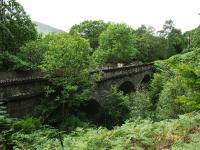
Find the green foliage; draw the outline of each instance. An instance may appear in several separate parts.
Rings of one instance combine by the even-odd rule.
[[[166,50],[167,44],[166,39],[165,39],[162,37],[155,36],[154,29],[151,27],[148,28],[143,25],[142,26],[138,28],[135,32],[136,36],[136,45],[135,45],[139,52],[140,52],[138,56],[138,60],[142,61],[143,62],[151,62],[155,60],[161,59],[165,59],[167,56],[167,48]]]
[[[149,120],[140,120],[133,122],[128,122],[121,126],[109,131],[103,128],[95,129],[78,129],[74,132],[64,137],[64,146],[74,150],[79,149],[84,149],[82,150],[91,149],[131,149],[162,149],[168,145],[169,146],[178,141],[182,140],[190,133],[192,129],[198,126],[200,122],[200,118],[199,114],[195,115],[195,114],[189,114],[181,116],[180,115],[180,119],[172,120],[166,120],[159,122],[153,122]]]
[[[172,50],[170,51],[174,50],[174,55],[175,54],[183,52],[182,51],[186,46],[186,42],[183,35],[182,36],[181,30],[177,29],[173,28],[175,29],[172,29],[168,36],[169,48],[170,49]],[[173,53],[171,54],[172,56],[173,54]]]
[[[200,26],[198,27],[193,31],[192,42],[192,47],[194,47],[199,48],[200,46]]]
[[[181,74],[180,79],[182,83],[187,89],[186,93],[184,95],[178,96],[178,101],[188,106],[195,108],[200,108],[200,70],[200,65],[198,63],[195,65],[182,65],[177,68],[178,69],[177,72],[179,74]],[[199,53],[198,55],[200,56]],[[199,58],[200,60],[200,57]]]
[[[193,51],[183,54],[176,55],[164,61],[160,61],[156,62],[156,66],[160,73],[155,74],[154,80],[152,82],[150,91],[150,95],[153,102],[155,102],[155,108],[157,104],[158,105],[157,109],[158,113],[158,117],[163,119],[166,118],[176,117],[179,113],[180,114],[187,112],[192,110],[190,109],[198,108],[199,94],[198,74],[199,66],[199,49],[194,49]],[[188,106],[193,106],[192,108],[188,108]],[[182,105],[185,104],[186,106]]]
[[[34,130],[28,133],[21,131],[15,132],[11,137],[13,144],[13,149],[28,149],[32,150],[39,149],[53,149],[57,150],[66,149],[78,150],[79,149],[85,150],[92,149],[90,150],[99,149],[99,150],[108,149],[163,149],[167,147],[173,149],[178,148],[182,146],[193,147],[198,145],[199,134],[200,114],[195,112],[186,114],[179,117],[179,119],[164,120],[159,122],[153,122],[150,120],[139,120],[131,121],[127,122],[120,127],[117,127],[111,130],[108,130],[104,128],[78,128],[74,131],[69,134],[65,134],[59,131],[48,126],[44,126],[37,130]],[[184,142],[187,139],[193,139],[190,144]]]
[[[37,32],[35,28],[35,26],[31,21],[31,20],[24,10],[22,6],[15,0],[1,0],[0,3],[1,6],[0,11],[0,28],[1,32],[0,33],[0,52],[4,51],[8,51],[12,53],[13,53],[17,52],[22,45],[27,42],[31,40],[33,40],[37,38]]]
[[[65,118],[60,125],[59,128],[64,131],[69,132],[73,131],[74,130],[78,127],[86,128],[87,127],[91,127],[92,125],[89,119],[88,121],[87,118],[85,116],[81,116],[79,111],[79,114],[73,115],[73,114]]]
[[[179,79],[178,78],[174,78],[165,83],[165,84],[163,87],[163,89],[160,94],[159,101],[157,107],[157,118],[160,119],[172,118],[176,118],[178,114],[182,114],[191,111],[189,108],[182,106],[178,101],[177,103],[176,99],[178,95],[183,95],[185,92],[185,87],[181,84]]]
[[[187,53],[193,51],[197,50],[195,49],[197,48],[187,48],[183,50],[182,53]]]
[[[166,58],[167,58],[178,53],[182,52],[182,51],[186,46],[187,41],[186,40],[184,37],[184,36],[181,32],[181,30],[175,28],[173,21],[170,19],[171,20],[166,20],[163,26],[163,28],[160,32],[159,30],[160,37],[166,39],[165,42],[166,46],[165,44],[166,52]]]
[[[11,142],[10,141],[10,137],[12,133],[13,129],[12,127],[13,121],[10,117],[9,119],[9,116],[6,111],[6,107],[3,104],[3,102],[0,102],[0,149],[6,150],[7,147],[8,149],[8,144],[9,146]]]
[[[163,28],[160,32],[159,30],[160,37],[161,36],[165,38],[168,38],[169,35],[174,28],[175,28],[174,25],[173,21],[170,19],[171,20],[166,20],[164,24],[163,23]]]
[[[42,126],[39,120],[35,118],[31,117],[26,117],[23,119],[13,119],[8,116],[6,112],[4,107],[0,105],[0,132],[1,130],[0,137],[0,149],[4,150],[11,149],[17,149],[15,150],[21,149],[25,150],[46,149],[58,149],[56,148],[62,149],[63,146],[61,132],[48,126]]]
[[[55,74],[60,75],[56,77],[51,79],[51,82],[56,86],[61,87],[62,90],[61,93],[63,97],[60,97],[60,99],[68,99],[68,104],[71,105],[70,100],[74,99],[74,103],[79,100],[84,100],[88,92],[88,88],[93,84],[94,80],[94,76],[89,74],[90,71],[95,67],[92,59],[90,55],[89,56],[90,50],[90,49],[89,45],[87,41],[79,37],[75,37],[67,34],[61,34],[53,36],[52,35],[52,39],[49,45],[49,49],[44,55],[44,61],[42,62],[41,69],[53,77]]]
[[[1,105],[4,103],[0,102],[0,129],[1,131],[9,129],[11,122],[12,122],[11,119],[8,118],[8,114],[7,114],[5,106]]]
[[[156,105],[156,104],[159,100],[160,94],[163,89],[164,84],[166,84],[167,80],[165,79],[168,79],[166,75],[167,74],[165,74],[161,72],[162,73],[156,73],[154,74],[154,78],[151,83],[150,86],[150,97],[153,104]]]
[[[101,103],[103,110],[105,114],[105,125],[109,128],[113,127],[115,125],[119,125],[123,123],[129,116],[130,109],[129,108],[129,98],[128,96],[124,96],[122,92],[117,90],[117,88],[116,87],[112,87],[111,91],[108,92],[104,97]]]
[[[16,56],[16,54],[19,50],[22,45],[29,41],[34,40],[37,38],[37,32],[35,28],[35,26],[31,21],[31,20],[24,10],[22,6],[15,0],[1,0],[0,3],[1,8],[0,9],[0,61],[0,70],[30,70],[29,63]]]
[[[26,133],[30,133],[35,130],[38,130],[41,126],[41,124],[39,120],[35,118],[31,117],[26,117],[20,120],[15,121],[15,123],[13,125],[14,130],[16,131],[20,131]]]
[[[189,139],[185,141],[184,140],[180,140],[176,142],[175,143],[172,147],[171,149],[174,150],[198,150],[200,146],[200,135],[198,132],[194,134],[190,134],[189,137],[188,135]]]
[[[135,43],[135,38],[134,34],[133,29],[125,24],[110,24],[105,31],[104,30],[100,36],[99,43],[99,49],[95,52],[94,56],[98,58],[100,59],[98,60],[103,60],[103,63],[116,63],[120,62],[129,63],[136,59],[138,52],[134,45]]]
[[[31,131],[30,135],[29,133],[20,132],[20,131],[13,134],[12,136],[13,148],[17,150],[19,149],[26,150],[31,150],[42,149],[46,150],[50,149],[55,150],[61,150],[62,148],[62,139],[61,132],[55,129],[51,128],[47,126],[48,127],[43,126],[45,127],[41,127],[39,130]]]
[[[181,114],[195,110],[199,110],[200,106],[200,49],[198,49],[200,42],[200,27],[191,32],[193,36],[191,49],[190,32],[188,39],[188,49],[182,51],[186,45],[186,35],[182,35],[181,30],[175,28],[172,20],[167,20],[163,26],[159,36],[156,36],[153,27],[147,28],[143,25],[135,31],[130,27],[125,24],[117,24],[105,23],[102,21],[85,21],[71,28],[70,33],[50,34],[44,37],[38,38],[35,26],[26,14],[21,5],[14,0],[1,0],[0,3],[0,70],[35,70],[40,69],[44,72],[49,83],[46,89],[46,96],[43,103],[38,109],[42,110],[40,116],[43,122],[46,121],[66,131],[73,131],[69,134],[65,134],[48,126],[42,126],[38,118],[28,117],[21,119],[12,119],[6,114],[5,107],[0,106],[0,149],[28,149],[32,150],[39,149],[92,149],[162,149],[166,148],[178,149],[183,146],[192,149],[200,143],[185,143],[184,138],[189,137],[199,140],[196,132],[199,132],[200,118],[200,113],[192,113],[180,116],[180,118],[171,120],[168,118],[176,118]],[[97,66],[96,64],[115,63],[130,63],[134,61],[151,62],[158,59],[165,59],[171,57],[164,61],[158,61],[155,63],[157,71],[148,91],[138,91],[128,96],[119,91],[114,86],[109,92],[105,94],[101,104],[104,112],[103,121],[103,125],[113,130],[108,130],[104,128],[91,128],[91,123],[88,119],[85,114],[78,110],[80,106],[92,98],[92,94],[95,86],[95,81],[101,76],[97,73],[93,73]],[[156,119],[168,119],[158,122],[152,122],[155,109],[157,114]],[[183,53],[172,57],[169,56],[182,52]],[[113,126],[124,124],[120,127],[113,127]],[[150,118],[152,119],[141,120],[141,118]],[[74,131],[76,127],[81,127]]]
[[[41,69],[47,72],[54,72],[58,70],[59,69],[63,69],[63,73],[66,74],[76,74],[79,72],[81,73],[82,70],[84,70],[83,73],[85,73],[87,66],[88,68],[90,64],[92,60],[91,61],[90,53],[91,49],[90,49],[88,41],[83,39],[78,36],[73,36],[66,33],[59,33],[61,34],[54,35],[50,35],[48,43],[48,50],[44,55],[44,61],[42,62]],[[73,71],[71,70],[69,69],[73,69]]]
[[[0,53],[0,69],[1,71],[6,70],[29,70],[31,69],[30,64],[23,60],[19,57],[15,55],[11,54],[7,51],[3,51],[5,52]]]
[[[66,114],[69,118],[70,113],[69,112],[73,111],[73,108],[90,99],[92,90],[93,90],[95,82],[98,76],[96,73],[92,74],[90,72],[94,70],[96,67],[95,63],[90,55],[91,49],[89,45],[88,41],[78,36],[70,35],[66,33],[62,33],[55,35],[49,35],[48,40],[46,53],[45,51],[44,55],[44,59],[39,67],[46,73],[47,79],[51,82],[47,88],[47,101],[44,102],[50,104],[50,106],[48,112],[52,113],[52,112],[57,110],[61,110],[62,115],[61,120],[63,120]],[[53,101],[49,102],[49,99],[53,99]]]
[[[99,37],[102,32],[107,28],[108,24],[101,20],[92,21],[88,20],[87,20],[83,22],[78,25],[73,25],[70,30],[70,34],[77,34],[77,33],[82,37],[89,40],[91,48],[93,48],[93,50],[97,49],[99,45]]]
[[[146,62],[152,62],[152,61],[165,59],[171,56],[181,52],[186,46],[187,41],[186,40],[184,36],[181,32],[181,30],[175,28],[172,20],[167,20],[163,26],[163,30],[159,31],[159,36],[156,35],[153,28],[152,27],[148,27],[148,28],[143,25],[140,27],[135,31],[136,35],[136,47],[139,51],[138,59],[141,61]]]
[[[21,47],[19,53],[17,55],[18,57],[29,64],[29,68],[33,69],[34,70],[38,69],[38,66],[41,65],[44,58],[44,54],[48,49],[49,51],[49,42],[52,42],[49,39],[50,35],[45,36],[44,38],[40,38],[34,41],[29,42],[25,44],[25,45]]]
[[[129,102],[130,112],[131,110],[130,115],[130,119],[132,120],[136,119],[140,117],[141,118],[151,118],[153,117],[152,104],[150,99],[149,92],[144,90],[139,90],[141,91],[136,91],[135,93],[131,93],[131,95],[129,97]]]

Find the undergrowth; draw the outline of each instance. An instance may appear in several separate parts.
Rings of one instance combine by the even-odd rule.
[[[11,139],[13,146],[14,150],[63,150],[104,150],[110,149],[117,150],[129,150],[139,149],[150,150],[171,149],[175,150],[183,148],[193,150],[200,145],[199,138],[200,140],[200,113],[196,112],[191,113],[179,116],[179,119],[169,119],[158,122],[154,122],[151,120],[146,119],[144,120],[138,119],[134,121],[128,121],[120,127],[116,127],[111,130],[104,128],[78,128],[74,131],[69,134],[66,134],[48,126],[43,126],[38,129],[34,129],[32,132],[28,132],[22,129],[12,134]]]

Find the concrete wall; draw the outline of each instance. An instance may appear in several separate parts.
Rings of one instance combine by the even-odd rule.
[[[0,101],[4,103],[5,106],[7,106],[7,110],[9,114],[13,117],[21,117],[28,114],[33,112],[34,108],[39,104],[44,91],[44,81],[42,77],[41,73],[35,72],[0,72]]]
[[[103,101],[102,97],[110,90],[113,85],[117,87],[118,89],[123,83],[128,82],[129,82],[133,85],[134,89],[132,89],[133,91],[138,89],[143,85],[141,85],[145,76],[147,76],[151,77],[153,73],[153,66],[151,65],[147,67],[143,67],[139,69],[138,68],[134,69],[135,68],[130,68],[130,70],[126,69],[126,71],[119,70],[118,74],[116,70],[112,77],[110,72],[109,75],[104,75],[104,76],[103,80],[99,81],[97,84],[96,89],[94,95],[94,99],[96,99],[100,104],[102,100]]]
[[[0,102],[4,102],[7,107],[8,113],[13,117],[21,117],[28,114],[33,112],[34,108],[39,104],[44,92],[45,80],[44,82],[43,75],[39,72],[0,72]],[[110,69],[103,69],[102,71],[104,74],[101,80],[97,82],[96,86],[96,90],[94,93],[94,99],[98,101],[101,105],[102,97],[104,95],[111,89],[112,85],[115,85],[118,89],[123,83],[128,82],[133,85],[134,89],[138,89],[141,85],[141,83],[146,75],[152,76],[153,70],[153,64],[142,64],[144,65],[119,67]]]

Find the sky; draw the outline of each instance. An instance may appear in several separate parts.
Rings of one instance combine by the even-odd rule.
[[[135,29],[143,24],[147,26],[153,26],[158,30],[162,29],[165,20],[172,19],[174,22],[175,26],[183,31],[187,31],[196,28],[200,23],[200,15],[198,15],[200,12],[200,0],[16,0],[21,3],[26,11],[34,21],[38,21],[66,31],[68,31],[74,24],[78,24],[85,20],[103,20],[106,22],[110,21],[116,23],[125,23]]]

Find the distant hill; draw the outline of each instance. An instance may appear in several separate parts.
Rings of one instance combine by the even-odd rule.
[[[36,24],[37,31],[40,33],[47,34],[51,32],[55,32],[56,33],[61,32],[65,32],[66,31],[61,30],[46,24],[40,22],[34,21],[32,22]]]

